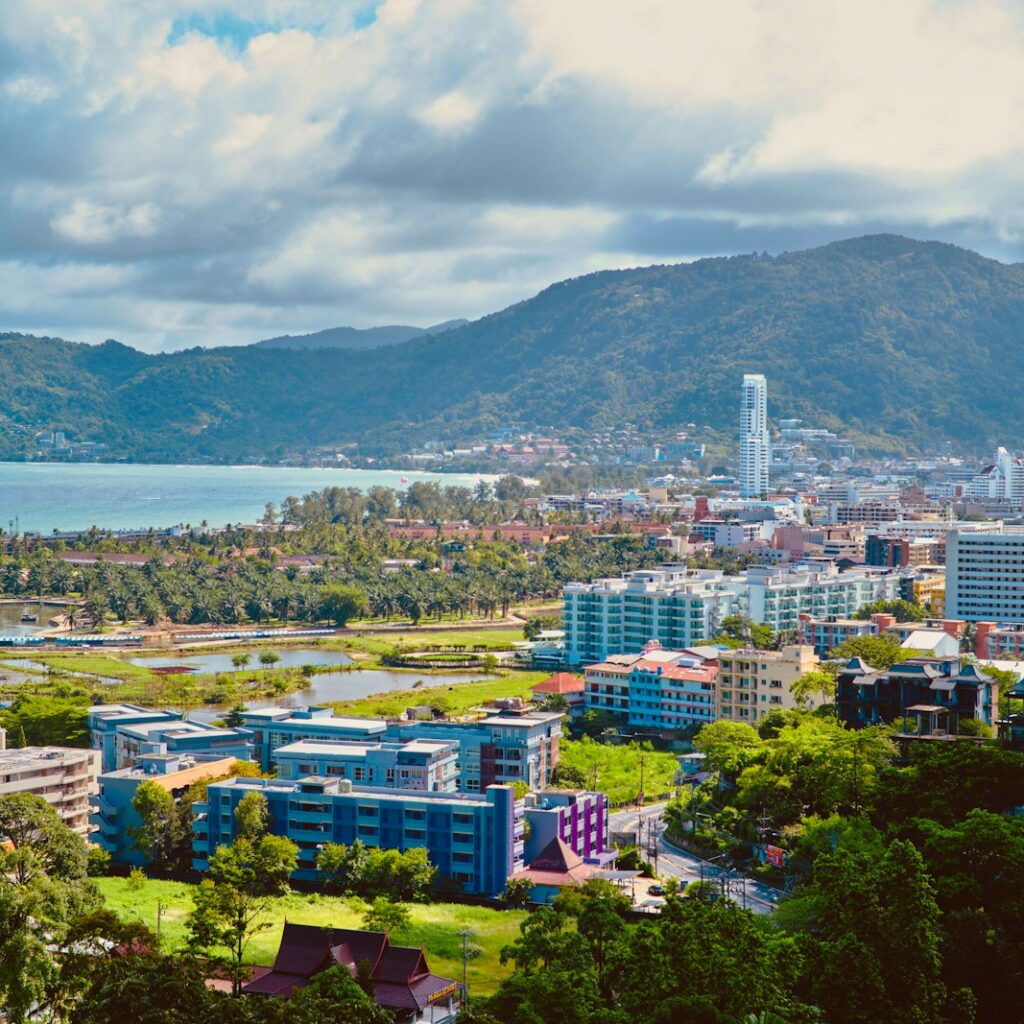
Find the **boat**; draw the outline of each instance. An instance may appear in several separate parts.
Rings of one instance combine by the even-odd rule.
[[[34,623],[38,622],[38,615],[29,613],[26,613],[21,616],[20,622],[25,623]]]

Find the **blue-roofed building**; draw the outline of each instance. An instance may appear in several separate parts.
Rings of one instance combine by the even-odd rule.
[[[195,804],[193,867],[204,872],[217,845],[230,845],[235,835],[235,807],[248,792],[262,792],[268,801],[272,833],[292,839],[299,847],[299,866],[292,878],[309,882],[317,881],[316,859],[319,849],[330,843],[352,844],[357,838],[367,846],[400,850],[423,848],[442,876],[460,883],[467,894],[496,895],[502,891],[508,877],[523,867],[525,832],[524,804],[510,786],[492,785],[483,793],[406,792],[353,787],[349,780],[314,776],[293,780],[234,778],[209,785],[207,800]]]
[[[92,706],[88,709],[87,724],[90,735],[90,747],[102,751],[102,771],[112,771],[119,767],[117,760],[117,734],[119,727],[154,722],[165,723],[181,722],[181,715],[176,712],[166,710],[150,709],[128,704],[105,704]]]
[[[297,779],[312,775],[346,779],[359,786],[440,792],[455,792],[458,788],[458,743],[452,741],[413,739],[402,742],[319,741],[304,740],[278,748],[272,755],[279,779]]]
[[[115,748],[116,769],[133,766],[144,754],[190,755],[205,760],[227,757],[252,760],[252,736],[248,729],[222,728],[202,722],[175,720],[170,722],[156,721],[119,725],[116,731]]]
[[[265,772],[273,765],[273,752],[279,748],[300,741],[360,741],[369,742],[382,740],[387,728],[386,723],[379,719],[335,716],[331,708],[313,707],[298,709],[272,707],[247,711],[241,715],[243,727],[251,732],[254,758]]]

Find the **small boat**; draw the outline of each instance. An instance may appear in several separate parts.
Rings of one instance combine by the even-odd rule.
[[[20,622],[25,623],[34,623],[38,622],[38,615],[29,613],[26,613],[21,616]]]

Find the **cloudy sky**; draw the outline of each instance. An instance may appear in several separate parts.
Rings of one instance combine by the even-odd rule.
[[[248,0],[231,3],[160,0],[6,0],[0,28],[0,327],[91,341],[114,337],[145,349],[238,343],[343,324],[430,323],[456,316],[476,317],[526,297],[553,281],[593,270],[757,250],[775,252],[881,230],[952,241],[1004,260],[1024,260],[1024,4],[1019,0],[401,0]]]

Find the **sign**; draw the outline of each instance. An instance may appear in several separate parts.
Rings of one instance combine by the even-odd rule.
[[[768,845],[765,848],[765,860],[773,866],[780,868],[784,867],[785,863],[785,851],[781,848],[776,846]]]

